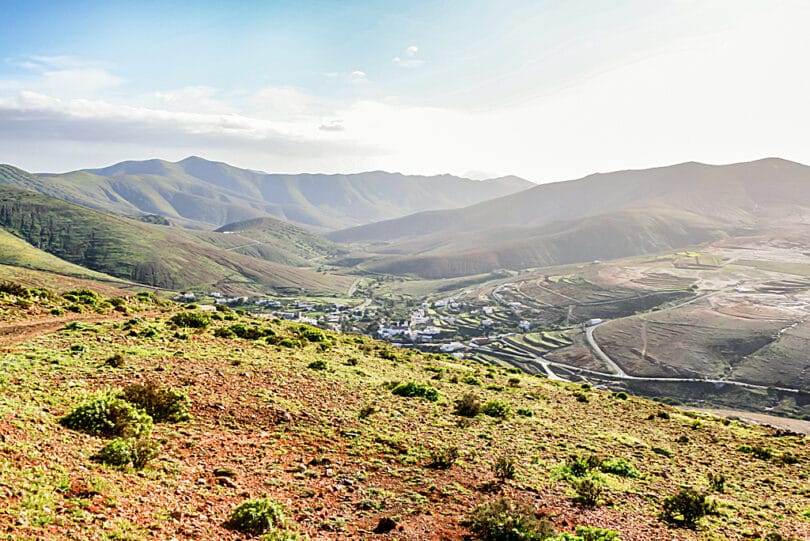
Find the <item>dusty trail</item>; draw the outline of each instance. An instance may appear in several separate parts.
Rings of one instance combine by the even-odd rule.
[[[33,321],[26,321],[4,324],[0,324],[0,351],[8,351],[10,347],[22,342],[57,331],[69,323],[75,321],[87,323],[94,323],[124,319],[133,316],[116,313],[107,315],[93,314],[49,318]],[[155,315],[154,312],[147,315]]]

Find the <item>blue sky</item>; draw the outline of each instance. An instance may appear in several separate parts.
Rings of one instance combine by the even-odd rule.
[[[775,155],[810,163],[805,127],[810,119],[810,76],[804,66],[810,55],[810,4],[799,0],[657,1],[467,1],[305,2],[95,2],[0,2],[6,26],[0,36],[0,160],[34,171],[57,171],[153,157],[175,160],[193,154],[262,170],[344,172],[383,168],[411,173],[517,174],[538,182],[578,177],[591,172],[698,160],[717,164]]]

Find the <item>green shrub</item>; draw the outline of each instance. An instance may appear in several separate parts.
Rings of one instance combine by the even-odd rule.
[[[116,438],[107,443],[91,458],[107,465],[119,467],[128,466],[131,462],[131,451],[129,443],[130,439]]]
[[[482,412],[486,415],[493,417],[500,418],[505,418],[510,414],[511,410],[510,406],[504,402],[497,400],[491,400],[484,404],[482,408]]]
[[[691,488],[681,488],[677,494],[671,495],[665,498],[662,508],[662,519],[669,524],[680,527],[695,528],[698,521],[705,515],[714,513],[716,510],[716,504],[708,500],[705,494],[699,493]]]
[[[603,491],[603,485],[597,479],[590,477],[584,477],[569,480],[577,495],[575,500],[585,506],[592,507],[598,505],[600,499]]]
[[[300,341],[296,339],[285,338],[279,341],[278,340],[278,345],[283,347],[292,348],[299,348],[303,346]],[[276,337],[268,337],[267,341],[269,342],[274,341]]]
[[[611,395],[615,398],[622,400],[627,400],[629,397],[627,393],[622,391],[618,392],[616,392]]]
[[[78,290],[68,291],[61,296],[68,301],[88,306],[95,306],[100,299],[99,295],[94,291],[86,289],[80,289]]]
[[[419,397],[434,402],[439,399],[439,393],[435,388],[427,384],[412,382],[409,382],[400,384],[393,388],[392,392],[396,395],[406,397]]]
[[[525,504],[504,497],[477,507],[470,515],[466,523],[470,531],[483,541],[542,541],[552,539],[556,532],[550,522],[538,518],[533,509]]]
[[[601,528],[585,526],[577,526],[575,534],[564,533],[552,539],[554,541],[621,541],[619,533],[615,531]]]
[[[238,323],[225,328],[217,329],[214,333],[217,337],[230,338],[237,337],[242,339],[253,340],[257,340],[267,336],[274,336],[275,332],[270,329],[262,329],[256,326],[250,327],[240,323]]]
[[[738,451],[755,456],[755,457],[763,460],[767,460],[771,459],[773,455],[770,449],[762,446],[757,445],[751,446],[744,444],[737,448]]]
[[[325,340],[326,336],[322,330],[315,328],[309,327],[304,330],[300,333],[300,337],[310,342],[321,342]]]
[[[21,284],[9,281],[2,281],[0,284],[0,293],[5,293],[19,297],[25,298],[30,297],[30,290]]]
[[[152,418],[146,413],[127,401],[118,397],[108,396],[102,396],[76,408],[60,420],[61,424],[67,428],[105,437],[136,437],[147,434],[152,430]]]
[[[322,371],[327,370],[328,367],[326,361],[322,360],[315,360],[307,365],[307,368],[314,370]]]
[[[450,446],[445,448],[432,450],[430,453],[431,460],[428,465],[429,468],[443,470],[450,469],[459,458],[459,451],[457,447],[453,446]]]
[[[600,464],[599,468],[602,472],[628,478],[636,478],[640,477],[640,472],[629,463],[623,459],[607,459]]]
[[[774,458],[773,462],[778,465],[790,465],[799,463],[799,458],[794,454],[788,451],[786,451],[778,456]]]
[[[492,467],[493,473],[500,482],[504,482],[508,479],[514,479],[516,472],[516,467],[515,460],[511,457],[507,455],[500,455]]]
[[[724,492],[725,488],[726,478],[724,474],[720,473],[709,472],[707,475],[708,482],[712,490],[716,492]]]
[[[464,395],[461,399],[457,400],[454,412],[457,415],[471,418],[477,416],[481,411],[482,407],[481,403],[475,394],[469,393]]]
[[[397,361],[399,358],[397,354],[392,350],[388,349],[384,349],[379,353],[379,357],[385,360]]]
[[[119,353],[117,353],[106,359],[105,365],[116,368],[122,368],[125,364],[125,359],[123,355]]]
[[[534,415],[532,410],[527,408],[520,408],[516,410],[517,415],[525,417],[531,417]]]
[[[565,466],[563,469],[563,473],[568,477],[584,477],[590,473],[593,470],[600,468],[603,462],[597,455],[592,454],[590,455],[573,455],[569,457]]]
[[[190,402],[188,397],[184,392],[161,388],[152,380],[148,380],[144,383],[133,383],[125,386],[120,396],[128,402],[141,408],[157,422],[179,422],[188,420]]]
[[[273,531],[278,527],[282,527],[285,520],[281,503],[264,497],[263,499],[251,500],[246,501],[235,508],[227,522],[227,526],[231,529],[243,533],[256,536]]]
[[[131,466],[137,470],[141,470],[153,459],[158,455],[161,449],[159,444],[150,440],[144,436],[140,438],[116,438],[105,444],[93,458],[94,459],[104,464],[119,467]]]
[[[210,322],[210,318],[206,314],[197,312],[182,312],[174,315],[170,320],[173,324],[179,327],[190,328],[204,328],[208,326]]]
[[[220,338],[231,339],[237,337],[231,327],[221,327],[214,330],[214,337]]]
[[[579,402],[586,403],[589,401],[587,395],[581,391],[575,391],[574,393],[573,391],[573,395],[577,400]]]
[[[358,414],[359,419],[364,419],[374,414],[379,410],[373,405],[367,404],[362,407]]]
[[[463,377],[461,381],[466,384],[476,386],[481,386],[481,382],[477,377],[470,375]]]

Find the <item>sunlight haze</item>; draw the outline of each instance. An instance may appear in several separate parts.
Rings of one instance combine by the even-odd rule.
[[[9,3],[3,7],[12,27],[0,37],[0,160],[33,170],[60,171],[105,165],[126,159],[158,158],[177,160],[192,154],[271,172],[353,172],[379,169],[421,174],[487,172],[496,175],[515,174],[539,183],[574,178],[594,172],[694,161],[725,164],[775,155],[809,163],[806,127],[810,121],[810,73],[804,68],[810,53],[810,3],[761,1],[487,2],[242,2],[231,5],[215,2],[142,3],[80,1],[71,6],[45,2]]]

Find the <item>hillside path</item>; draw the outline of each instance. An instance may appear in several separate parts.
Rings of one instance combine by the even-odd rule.
[[[62,328],[67,324],[74,321],[90,323],[123,319],[132,316],[115,313],[108,315],[90,314],[48,318],[32,321],[23,321],[11,323],[0,324],[0,351],[8,351],[9,347],[33,338],[55,332]]]

